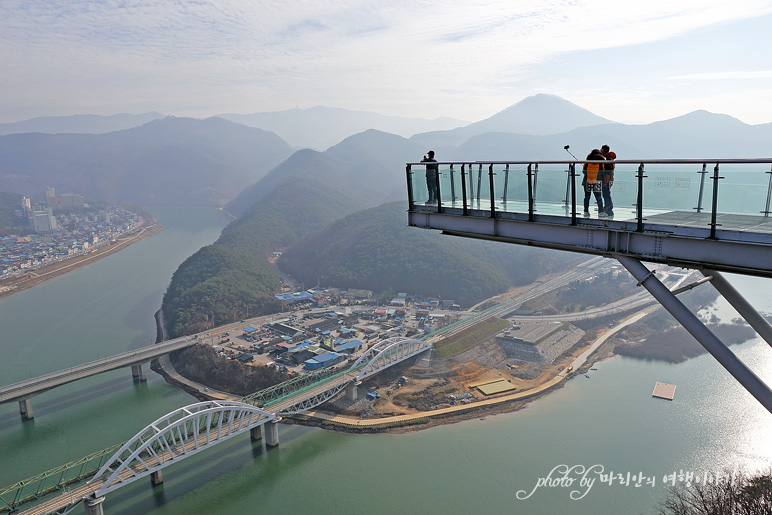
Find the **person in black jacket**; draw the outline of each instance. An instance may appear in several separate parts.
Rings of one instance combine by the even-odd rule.
[[[437,203],[437,196],[438,164],[426,164],[426,179],[429,197],[427,203]],[[434,157],[436,153],[432,150],[427,153],[428,157],[425,155],[421,162],[436,163],[437,161]]]
[[[585,193],[584,202],[584,211],[583,216],[590,217],[589,209],[590,195],[593,193],[598,206],[599,213],[598,216],[603,217],[607,216],[603,208],[602,189],[602,176],[604,169],[604,163],[585,163],[582,170],[583,174],[582,187],[583,185]],[[586,157],[586,161],[606,161],[599,149],[593,149],[590,154]]]
[[[614,183],[614,175],[615,165],[613,162],[617,157],[615,152],[611,151],[609,145],[603,145],[600,150],[607,162],[604,166],[604,171],[602,177],[602,194],[604,203],[605,213],[609,216],[613,216],[613,202],[611,196],[611,188]]]

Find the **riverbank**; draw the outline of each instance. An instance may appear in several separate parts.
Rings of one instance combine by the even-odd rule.
[[[157,233],[164,229],[160,223],[154,222],[128,237],[123,237],[102,247],[97,248],[94,252],[49,265],[29,272],[20,277],[0,282],[0,297],[30,288],[44,281],[58,276],[112,254],[143,238]]]

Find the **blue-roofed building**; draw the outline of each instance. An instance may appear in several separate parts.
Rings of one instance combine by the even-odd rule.
[[[361,347],[365,345],[365,343],[359,340],[351,340],[347,342],[340,345],[336,347],[336,351],[341,352],[353,353],[354,352]]]
[[[344,355],[334,352],[329,352],[320,354],[304,362],[304,368],[311,370],[323,368],[336,364],[345,359]]]
[[[301,291],[303,292],[285,293],[275,294],[276,298],[286,304],[291,304],[303,301],[308,301],[313,299],[313,295],[307,291]]]

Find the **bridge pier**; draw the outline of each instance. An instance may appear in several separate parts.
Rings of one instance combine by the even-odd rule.
[[[357,399],[358,391],[357,387],[362,381],[351,381],[346,386],[346,399],[350,401],[356,401]]]
[[[140,382],[146,382],[147,380],[146,373],[144,369],[142,363],[137,365],[131,365],[131,371],[133,379]]]
[[[265,434],[266,445],[269,447],[275,447],[279,445],[278,422],[282,419],[278,416],[277,418],[267,423],[262,426],[264,428]]]
[[[262,439],[262,425],[259,425],[254,427],[250,429],[250,436],[252,441],[258,441]]]
[[[103,496],[98,498],[86,498],[84,502],[86,515],[104,515],[102,504],[106,497]]]
[[[30,420],[34,418],[34,414],[31,402],[31,399],[25,399],[19,401],[19,406],[20,412],[22,419],[26,420]]]
[[[162,470],[159,469],[151,474],[151,482],[153,486],[155,486],[163,483],[163,477]]]

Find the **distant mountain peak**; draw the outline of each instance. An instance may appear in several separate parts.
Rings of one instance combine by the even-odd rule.
[[[528,97],[486,119],[467,126],[465,130],[472,130],[476,132],[506,132],[533,135],[543,135],[564,133],[579,127],[605,124],[614,122],[594,114],[588,110],[558,96],[543,93]]]

